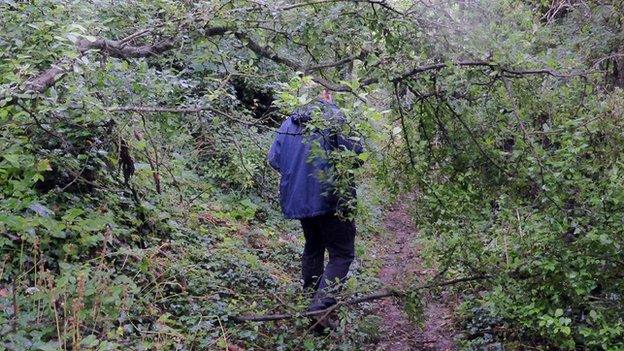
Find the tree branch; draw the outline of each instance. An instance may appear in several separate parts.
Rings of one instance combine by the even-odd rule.
[[[501,171],[504,175],[509,176],[509,173],[501,166],[491,158],[488,154],[482,147],[477,138],[466,122],[462,119],[460,114],[454,110],[452,106],[450,105],[448,101],[444,100],[443,103],[447,108],[450,113],[457,119],[464,128],[475,145],[480,153],[494,166]]]
[[[307,71],[312,71],[335,67],[340,66],[351,63],[357,59],[362,60],[369,52],[363,49],[359,54],[350,56],[337,61],[331,62],[320,63],[315,65],[308,66],[304,69]]]
[[[104,108],[102,109],[109,112],[132,112],[155,113],[197,113],[203,111],[209,111],[219,115],[233,122],[249,126],[253,126],[259,128],[272,131],[284,135],[302,135],[302,133],[295,133],[283,132],[276,128],[262,124],[261,121],[249,121],[238,118],[228,113],[209,106],[185,107],[171,107],[149,106],[120,106],[116,107]]]
[[[26,86],[27,90],[30,90],[38,93],[42,93],[48,88],[52,86],[63,77],[63,76],[69,69],[62,67],[60,63],[53,64],[53,66],[34,78],[26,82]]]
[[[559,78],[564,78],[584,74],[584,72],[561,73],[548,68],[529,70],[516,70],[503,67],[496,63],[487,61],[459,61],[451,63],[440,63],[416,67],[405,73],[399,76],[392,78],[391,81],[396,82],[409,78],[420,73],[435,70],[439,70],[449,66],[472,67],[486,67],[492,69],[498,69],[502,72],[512,76],[533,75],[547,75]]]
[[[76,43],[77,50],[83,54],[90,50],[96,50],[112,57],[124,59],[131,58],[139,58],[148,57],[161,54],[175,47],[176,42],[175,38],[165,38],[150,45],[140,45],[138,46],[126,45],[131,41],[151,33],[153,29],[149,29],[140,30],[118,41],[99,38],[93,41],[83,38],[78,39]],[[26,92],[31,91],[37,93],[42,93],[49,88],[57,83],[64,75],[70,71],[71,61],[69,62],[65,59],[61,59],[40,74],[31,79],[26,82]],[[214,36],[221,35],[231,30],[231,28],[225,27],[208,27],[203,30],[207,36]]]
[[[28,114],[34,121],[36,126],[42,130],[47,134],[55,138],[59,139],[64,149],[69,150],[71,147],[70,143],[67,140],[63,135],[51,129],[46,128],[36,115],[36,114],[18,102],[15,104]]]
[[[174,46],[174,38],[166,38],[151,45],[132,46],[126,45],[124,40],[119,41],[115,41],[99,38],[94,41],[90,41],[82,38],[76,42],[76,46],[79,51],[83,53],[89,50],[97,50],[115,58],[120,58],[124,59],[129,58],[136,58],[147,57],[160,54],[173,48]]]
[[[267,46],[262,46],[245,33],[241,32],[235,32],[234,35],[245,45],[251,50],[260,56],[267,58],[277,63],[282,64],[295,70],[302,70],[303,66],[299,63],[291,59],[281,56],[275,52]]]
[[[262,127],[266,129],[274,130],[274,129],[260,124],[256,122],[242,120],[230,114],[210,106],[183,107],[151,106],[133,106],[122,106],[105,108],[104,110],[111,112],[128,112],[151,113],[196,113],[204,111],[209,111],[214,113],[234,122],[250,126]]]
[[[391,297],[400,297],[405,296],[406,292],[395,290],[383,290],[378,292],[339,302],[331,307],[322,310],[310,311],[294,314],[286,314],[264,315],[258,316],[254,315],[246,316],[236,316],[232,318],[236,322],[257,322],[272,321],[314,316],[327,314],[332,311],[342,306],[346,306],[355,305],[364,302]],[[415,291],[451,285],[457,284],[463,282],[474,281],[492,278],[488,275],[480,275],[478,276],[470,276],[442,282],[438,283],[425,284],[411,289],[411,291]]]
[[[399,84],[395,82],[394,87],[394,93],[397,105],[397,108],[399,112],[401,126],[410,162],[412,168],[416,168],[415,160],[412,151],[408,132],[406,128],[405,120],[402,105],[402,103],[400,99],[398,90]]]
[[[322,63],[320,64],[307,67],[303,64],[292,59],[283,56],[277,53],[267,46],[263,46],[253,39],[246,33],[239,32],[234,32],[235,36],[246,46],[255,53],[260,56],[271,60],[279,64],[282,64],[294,70],[306,73],[310,71],[319,70],[325,68],[334,67],[348,63],[360,57],[365,54],[364,52],[356,56],[349,57],[335,62]],[[344,92],[352,92],[351,88],[345,85],[335,84],[319,76],[313,76],[313,80],[317,83],[333,91]]]

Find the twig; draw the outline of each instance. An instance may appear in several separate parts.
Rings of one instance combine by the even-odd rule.
[[[394,90],[397,106],[400,116],[400,121],[404,136],[410,162],[412,169],[416,167],[414,156],[413,156],[411,147],[410,142],[406,128],[405,120],[403,110],[400,99],[398,89],[398,83],[394,83]]]
[[[338,308],[338,304],[333,305],[329,307],[330,308],[325,309],[326,313],[325,313],[312,324],[299,338],[299,340],[294,349],[298,349],[302,341],[303,341],[310,331],[317,327],[320,323],[328,317],[331,312]]]
[[[132,34],[122,39],[118,42],[122,46],[131,41],[137,39],[146,35],[153,31],[153,28],[146,28],[148,29],[143,29],[139,30]]]
[[[539,168],[539,174],[542,184],[542,189],[546,184],[544,176],[545,172],[545,168],[534,146],[534,139],[528,132],[521,118],[519,105],[517,103],[511,85],[507,79],[503,78],[503,84],[513,109],[513,114],[522,133],[523,139],[532,153],[536,161]],[[565,211],[561,205],[553,198],[549,195],[547,189],[543,189],[544,196],[562,212],[565,213]]]
[[[111,112],[134,112],[157,113],[196,113],[204,111],[209,111],[241,124],[244,124],[252,126],[257,126],[257,123],[241,120],[227,113],[209,106],[183,107],[170,107],[148,106],[120,106],[107,108],[104,110]]]
[[[229,350],[227,338],[226,333],[220,318],[217,315],[217,318],[220,328],[221,329],[224,342],[224,346],[226,351],[228,351]]]
[[[69,143],[63,135],[51,130],[44,127],[42,122],[38,119],[35,113],[31,111],[19,102],[16,102],[16,105],[26,112],[34,121],[37,126],[47,134],[56,138],[60,140],[63,146],[66,150],[71,148]]]
[[[589,73],[587,72],[579,72],[563,73],[555,71],[549,68],[535,69],[521,70],[506,68],[494,62],[486,61],[456,61],[458,62],[444,63],[440,63],[416,67],[405,73],[399,76],[392,78],[391,81],[396,82],[406,79],[423,72],[440,70],[447,67],[457,66],[462,67],[482,67],[489,68],[493,70],[500,70],[501,73],[512,76],[535,75],[547,75],[559,78],[566,78],[574,76],[579,76]]]
[[[270,126],[264,125],[259,122],[255,122],[243,120],[225,112],[209,106],[183,107],[171,107],[149,106],[117,106],[103,109],[109,112],[134,112],[157,113],[196,113],[204,111],[209,111],[219,115],[227,119],[237,123],[273,131],[280,134],[287,135],[302,135],[302,133],[294,133],[284,132]]]
[[[19,319],[20,311],[18,302],[17,297],[17,277],[13,277],[12,288],[12,293],[13,315],[13,332],[16,332],[19,323]]]
[[[509,173],[489,156],[478,141],[476,137],[466,122],[462,119],[460,114],[454,110],[447,100],[443,102],[447,108],[451,113],[460,123],[466,130],[470,138],[473,142],[481,154],[494,166],[501,171],[504,175],[509,175]]]

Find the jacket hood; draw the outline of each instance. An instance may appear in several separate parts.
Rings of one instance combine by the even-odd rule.
[[[321,109],[323,116],[326,120],[330,120],[334,119],[341,120],[341,113],[339,107],[333,103],[325,101],[319,99],[303,106],[294,111],[291,117],[292,122],[298,125],[303,125],[312,119],[312,115],[317,108]]]
[[[292,117],[291,115],[292,122],[298,125],[303,125],[309,121],[311,119],[312,115],[312,110],[311,108],[301,107],[303,108],[299,108],[293,112]]]

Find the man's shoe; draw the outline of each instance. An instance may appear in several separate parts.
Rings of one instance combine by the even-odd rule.
[[[328,315],[323,314],[311,316],[310,320],[312,324],[311,327],[314,332],[319,335],[326,335],[338,328],[338,322],[333,318],[335,313],[331,313]]]

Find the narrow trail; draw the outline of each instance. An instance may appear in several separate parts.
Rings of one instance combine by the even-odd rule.
[[[433,296],[424,294],[424,320],[421,327],[409,320],[402,306],[400,301],[388,299],[376,302],[373,309],[382,321],[379,340],[367,350],[372,351],[412,351],[416,350],[433,351],[448,351],[455,350],[453,339],[454,333],[452,319],[452,305],[449,296]],[[379,254],[383,262],[378,278],[386,285],[402,289],[414,277],[421,282],[432,275],[432,271],[424,269],[417,244],[418,231],[410,217],[405,202],[399,200],[388,212],[384,221],[386,233],[378,242]]]

